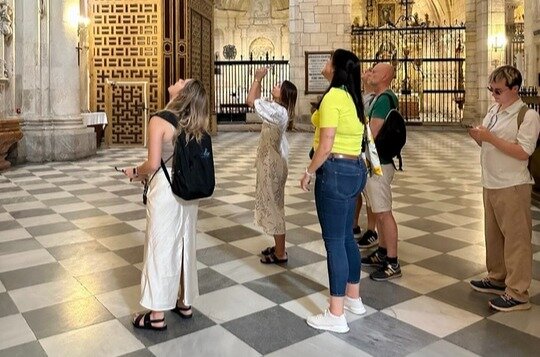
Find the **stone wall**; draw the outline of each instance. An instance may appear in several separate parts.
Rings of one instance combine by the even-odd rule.
[[[329,51],[339,48],[350,49],[351,0],[291,0],[289,11],[290,51],[290,67],[291,79],[297,86],[299,93],[297,107],[297,120],[305,122],[309,118],[311,106],[308,102],[316,100],[317,95],[305,95],[305,51]]]
[[[235,45],[237,52],[236,60],[239,60],[241,56],[245,59],[249,58],[250,49],[256,48],[260,51],[270,46],[271,48],[270,56],[274,55],[276,59],[289,58],[289,52],[288,19],[289,13],[288,9],[275,9],[269,0],[257,0],[257,2],[250,2],[251,6],[234,11],[226,9],[215,9],[214,14],[215,23],[214,27],[215,31],[214,42],[215,53],[219,59],[224,60],[223,47],[226,45]],[[271,46],[265,45],[265,43],[271,44]]]

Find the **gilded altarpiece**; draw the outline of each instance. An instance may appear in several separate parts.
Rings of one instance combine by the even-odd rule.
[[[90,97],[92,110],[107,111],[109,122],[106,133],[107,143],[115,145],[145,145],[146,127],[148,115],[162,107],[164,100],[162,86],[163,81],[162,24],[162,0],[89,0],[90,34]]]

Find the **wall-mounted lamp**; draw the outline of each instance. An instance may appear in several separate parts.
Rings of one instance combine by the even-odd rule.
[[[505,35],[501,34],[496,34],[498,35],[493,35],[488,37],[488,43],[489,49],[495,52],[496,52],[500,51],[504,49],[507,43],[507,40]]]

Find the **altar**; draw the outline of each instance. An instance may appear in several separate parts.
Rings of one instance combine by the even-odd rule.
[[[96,148],[99,148],[104,135],[104,128],[108,123],[107,116],[105,112],[93,112],[91,113],[82,113],[82,119],[84,125],[93,127],[96,134]]]

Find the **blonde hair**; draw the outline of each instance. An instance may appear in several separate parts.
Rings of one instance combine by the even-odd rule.
[[[207,131],[209,120],[208,97],[204,86],[200,80],[193,79],[188,81],[178,95],[174,98],[166,105],[165,109],[175,114],[178,118],[177,134],[183,131],[186,136],[186,142],[189,142],[193,137],[199,143],[203,135]]]
[[[522,76],[519,70],[512,66],[508,65],[504,65],[497,68],[493,71],[489,77],[489,83],[498,82],[504,80],[507,87],[512,88],[515,86],[521,87],[522,81]]]

